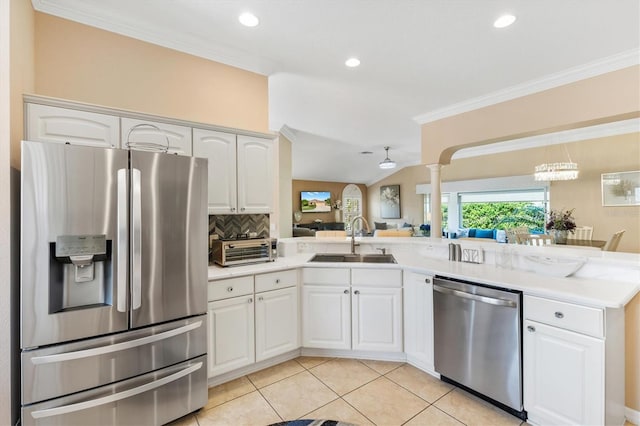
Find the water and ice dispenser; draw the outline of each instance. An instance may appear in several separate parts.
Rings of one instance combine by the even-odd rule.
[[[112,272],[112,254],[111,240],[107,240],[103,233],[102,235],[62,235],[56,237],[56,241],[50,243],[50,272],[49,276],[50,296],[50,314],[70,309],[88,308],[97,305],[110,305],[113,281]]]

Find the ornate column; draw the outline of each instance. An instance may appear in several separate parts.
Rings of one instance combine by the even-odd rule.
[[[442,226],[441,203],[441,184],[440,171],[442,166],[439,164],[431,164],[426,166],[430,169],[430,186],[431,190],[430,195],[431,221],[431,238],[442,238]]]

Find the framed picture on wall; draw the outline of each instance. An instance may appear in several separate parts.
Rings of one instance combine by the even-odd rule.
[[[380,187],[380,200],[381,218],[392,219],[397,219],[401,218],[400,201],[400,185],[389,185]]]
[[[629,206],[640,205],[640,171],[623,172],[607,173],[601,175],[602,191],[602,198],[603,206]]]

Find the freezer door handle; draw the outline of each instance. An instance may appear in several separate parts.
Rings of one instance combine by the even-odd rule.
[[[476,301],[493,305],[509,307],[515,308],[517,306],[516,302],[510,300],[495,298],[473,294],[458,290],[442,287],[437,285],[433,285],[433,290],[444,294],[452,295],[463,298]]]
[[[132,256],[131,256],[132,290],[132,311],[141,307],[141,273],[142,269],[141,260],[141,174],[139,169],[132,169],[132,209],[131,213],[132,217],[131,248]]]
[[[128,210],[127,187],[127,169],[119,169],[117,172],[117,269],[116,286],[117,292],[116,309],[120,312],[126,312],[127,308],[126,304],[127,300],[127,282],[128,264],[127,260],[128,252],[127,248],[128,242],[128,227],[127,220]]]
[[[35,365],[63,362],[77,359],[103,355],[111,353],[125,350],[152,343],[192,331],[202,326],[203,321],[198,321],[193,323],[177,328],[156,334],[133,340],[110,345],[58,354],[40,356],[31,358],[31,363]]]
[[[202,368],[203,364],[201,361],[191,366],[187,367],[182,370],[160,379],[150,382],[138,387],[114,394],[99,398],[68,405],[47,409],[35,411],[30,414],[35,419],[37,419],[68,414],[78,411],[96,407],[118,401],[124,399],[158,388],[188,375]]]

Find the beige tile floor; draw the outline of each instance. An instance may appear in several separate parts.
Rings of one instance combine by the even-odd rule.
[[[439,380],[405,363],[329,358],[301,357],[249,375],[210,389],[208,404],[201,410],[173,422],[171,426],[214,426],[235,425],[264,426],[285,420],[308,418],[337,420],[358,425],[403,425],[412,426],[435,425],[527,425],[518,419],[463,391]]]

